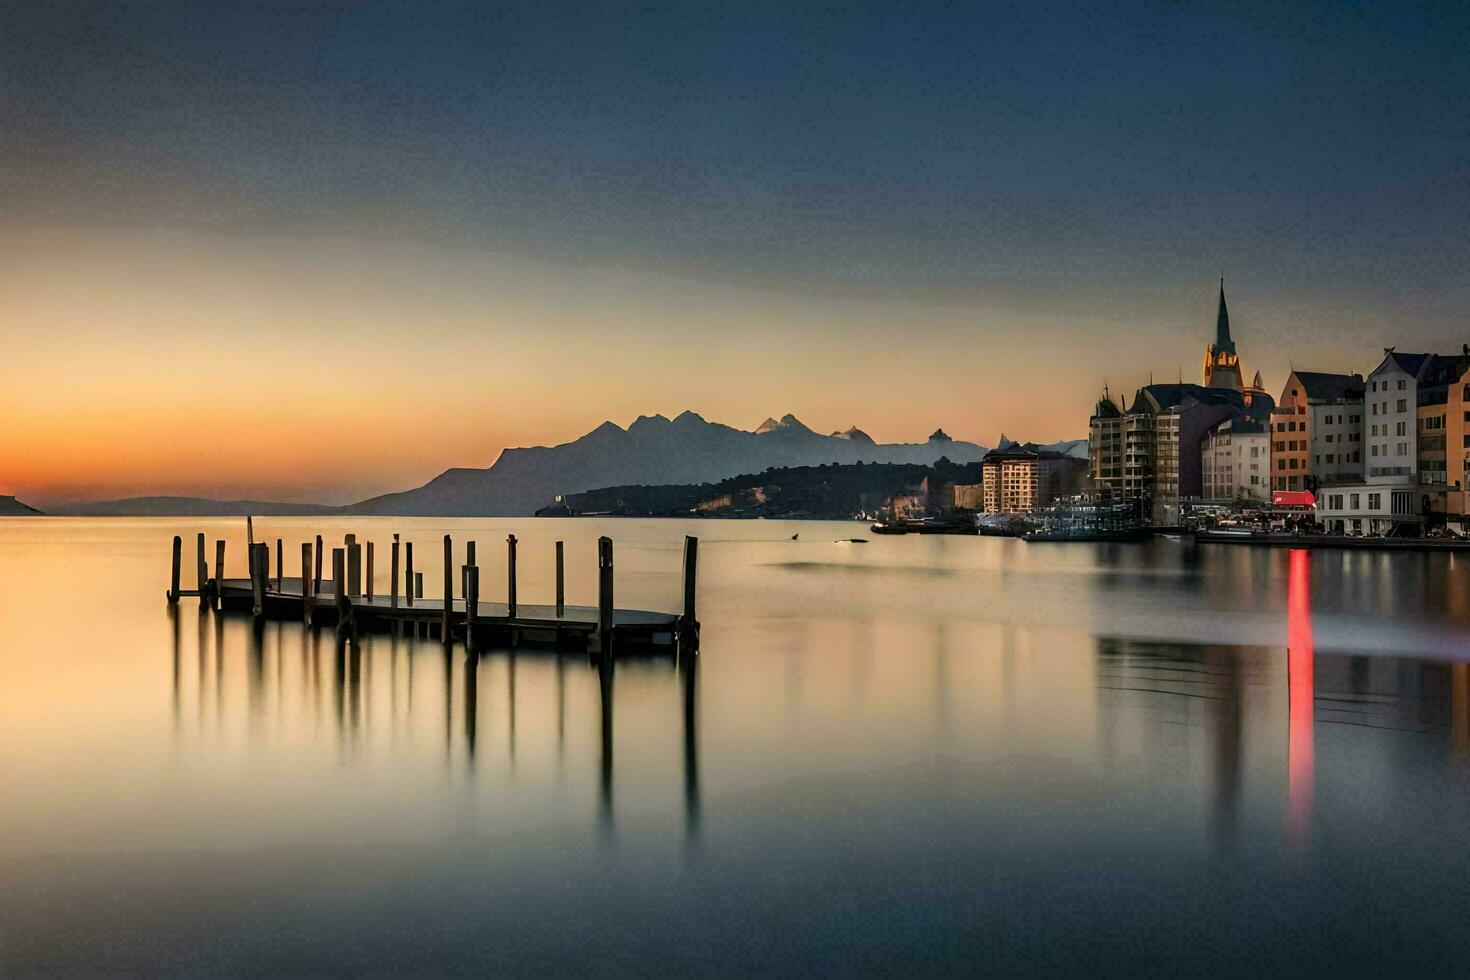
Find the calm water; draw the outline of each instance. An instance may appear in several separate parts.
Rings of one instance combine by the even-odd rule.
[[[246,618],[165,606],[170,535],[186,534],[186,587],[195,530],[229,539],[229,575],[244,575],[243,521],[0,519],[0,971],[468,972],[1139,971],[1464,969],[1470,885],[1470,671],[1470,568],[1464,558],[1216,547],[1041,545],[994,539],[914,537],[835,543],[867,532],[861,525],[780,522],[259,520],[258,534],[285,539],[289,571],[305,536],[353,532],[385,544],[395,529],[425,550],[426,592],[438,595],[439,536],[477,539],[487,594],[504,590],[504,534],[519,535],[522,601],[549,598],[553,539],[566,538],[570,601],[594,599],[596,535],[616,538],[619,605],[676,609],[680,536],[700,534],[703,650],[694,667],[659,658],[620,661],[609,676],[580,656],[500,649],[468,661],[462,649],[374,635],[338,664],[332,634],[272,622],[256,640]]]

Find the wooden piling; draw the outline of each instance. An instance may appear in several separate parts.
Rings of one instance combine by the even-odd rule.
[[[476,566],[476,542],[470,539],[466,544],[466,559],[465,563],[467,567]],[[468,581],[467,577],[462,568],[462,593],[467,596],[468,594]]]
[[[217,609],[221,607],[224,578],[224,560],[226,543],[224,539],[216,539],[215,546],[214,581],[212,592],[212,602],[213,608]]]
[[[268,572],[269,550],[266,543],[262,542],[251,546],[253,558],[250,569],[251,573],[253,602],[253,613],[258,622],[263,616],[265,608],[265,593],[266,579]]]
[[[320,534],[315,536],[314,549],[314,574],[313,595],[319,595],[321,591],[324,555],[323,538]],[[336,586],[340,589],[340,582]]]
[[[416,598],[423,598],[423,572],[416,572],[414,576],[414,590]]]
[[[283,542],[279,537],[276,542],[276,560],[277,582],[276,588],[278,592],[283,592],[284,575]]]
[[[510,534],[507,538],[508,581],[507,590],[508,613],[510,618],[514,619],[517,615],[517,540],[514,534]]]
[[[346,566],[346,585],[345,590],[348,595],[354,597],[361,595],[361,555],[360,548],[355,535],[350,533],[344,537],[344,547]]]
[[[479,581],[477,566],[466,564],[463,568],[465,584],[465,600],[466,604],[465,627],[465,640],[467,650],[472,651],[476,649],[475,643],[474,628],[478,613]]]
[[[400,553],[400,544],[396,533],[390,547],[390,608],[398,608],[399,589]]]
[[[415,591],[415,578],[413,558],[413,542],[405,542],[405,590],[406,604],[411,607],[414,603]]]
[[[204,532],[199,532],[197,536],[197,559],[196,566],[197,590],[201,607],[208,603],[208,568],[206,554],[206,540]]]
[[[614,585],[613,542],[609,537],[603,536],[598,538],[599,575],[598,616],[598,652],[605,657],[611,653],[611,645],[614,614]]]
[[[339,636],[355,631],[352,605],[347,589],[342,586],[348,576],[346,564],[346,548],[333,548],[333,579],[339,585],[335,592],[335,601],[337,613],[337,631]]]
[[[366,597],[370,602],[374,596],[374,542],[368,541],[366,545],[366,574],[365,579]]]
[[[168,603],[172,605],[178,602],[180,595],[180,583],[182,540],[181,536],[175,535],[172,540],[171,584],[167,594]]]
[[[564,615],[565,604],[564,585],[564,542],[559,540],[555,542],[555,587],[556,591],[555,598],[556,616],[561,619]]]
[[[699,627],[696,612],[698,540],[695,536],[686,536],[684,546],[683,595],[683,611],[679,626],[679,644],[681,652],[698,652]]]
[[[303,603],[303,619],[307,624],[311,622],[315,598],[312,589],[312,583],[310,578],[312,557],[312,545],[308,542],[302,542],[301,547],[301,568]]]
[[[443,607],[441,625],[441,640],[446,643],[450,642],[451,634],[451,622],[453,599],[453,555],[452,540],[450,534],[444,534],[443,539],[443,557],[444,565],[443,588]]]

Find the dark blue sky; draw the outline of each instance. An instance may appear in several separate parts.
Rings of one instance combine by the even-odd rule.
[[[1212,9],[1171,5],[836,5],[793,12],[785,4],[646,7],[448,4],[12,4],[0,40],[5,210],[31,218],[180,224],[237,231],[351,228],[355,234],[490,243],[533,254],[685,270],[716,278],[938,296],[994,288],[1037,301],[1061,287],[1060,303],[1086,305],[1089,290],[1175,284],[1224,270],[1239,281],[1311,281],[1357,292],[1463,297],[1470,212],[1470,64],[1467,8],[1281,4]]]

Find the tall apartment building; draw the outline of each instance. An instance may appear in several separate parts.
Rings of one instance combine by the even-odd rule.
[[[1300,371],[1293,371],[1288,377],[1275,410],[1270,414],[1272,491],[1315,491],[1323,485],[1360,480],[1363,466],[1363,404],[1365,385],[1362,376]]]
[[[1022,514],[1043,508],[1058,497],[1080,491],[1084,487],[1089,461],[1042,449],[1030,443],[1022,445],[1013,444],[988,452],[982,461],[982,494],[985,513]]]
[[[1430,365],[1432,354],[1401,354],[1388,347],[1382,362],[1368,375],[1365,420],[1368,429],[1362,476],[1369,483],[1402,483],[1417,484],[1417,430],[1418,416],[1417,405],[1419,380]]]
[[[1202,478],[1202,496],[1207,499],[1224,502],[1248,501],[1262,503],[1269,502],[1271,493],[1270,448],[1271,435],[1267,423],[1233,416],[1219,423],[1208,431],[1202,439],[1201,452]]]

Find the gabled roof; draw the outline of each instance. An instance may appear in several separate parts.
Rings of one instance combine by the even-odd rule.
[[[1295,371],[1294,375],[1301,384],[1309,401],[1322,401],[1361,400],[1365,387],[1363,378],[1356,374],[1351,375],[1315,372]]]
[[[1400,370],[1415,378],[1419,376],[1421,370],[1432,355],[1425,353],[1401,353],[1392,348],[1385,348],[1385,356],[1372,373],[1376,373],[1384,368],[1390,362]]]
[[[1189,383],[1150,384],[1137,390],[1133,404],[1128,410],[1129,414],[1167,411],[1191,399],[1199,403],[1209,405],[1224,405],[1243,411],[1245,407],[1243,394],[1232,389],[1222,388],[1209,388]]]

